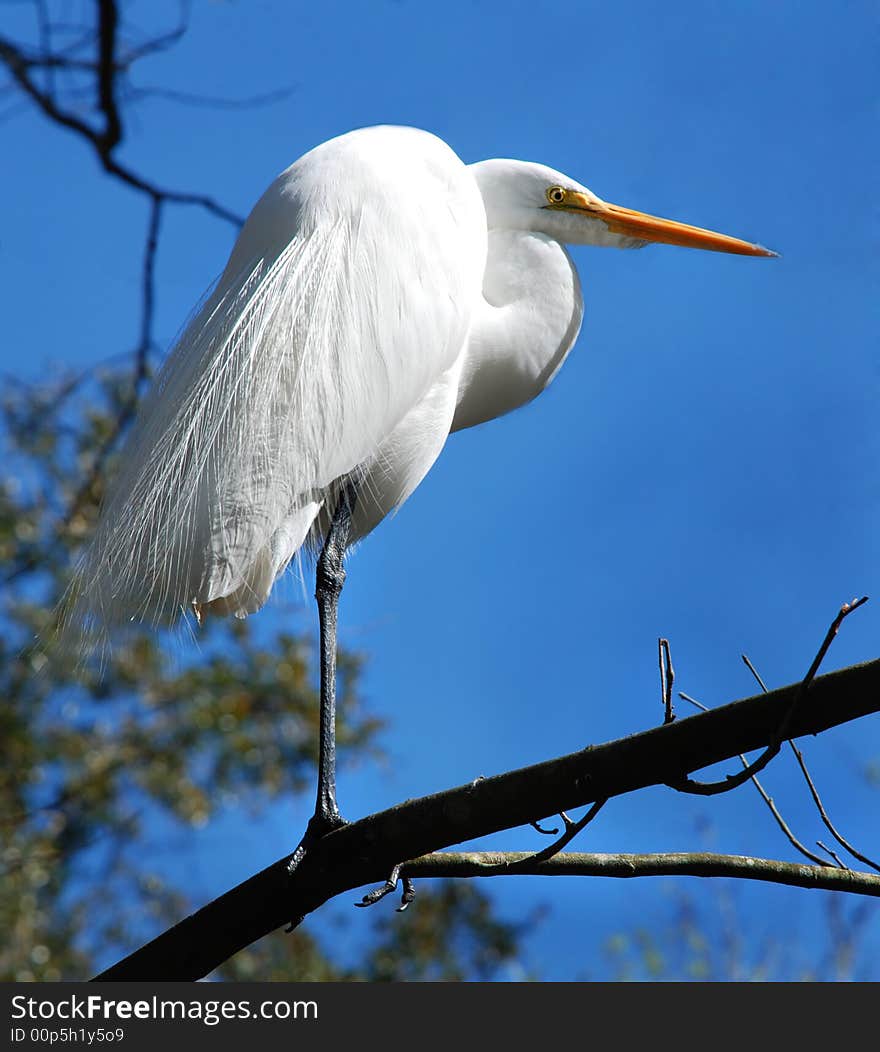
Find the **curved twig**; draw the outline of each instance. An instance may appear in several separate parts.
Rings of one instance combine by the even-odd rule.
[[[756,776],[752,775],[751,780],[775,819],[781,830],[795,849],[820,866],[830,866],[827,861],[807,848],[794,834],[780,813],[773,800],[765,790]],[[708,707],[680,690],[679,696],[704,712],[710,711]],[[748,768],[749,764],[747,759],[743,754],[739,754],[739,758],[744,768]],[[758,678],[758,680],[766,694],[767,690]]]
[[[779,753],[782,743],[790,737],[789,732],[796,709],[810,686],[827,652],[843,621],[848,615],[868,601],[868,596],[844,604],[831,624],[821,645],[807,673],[794,694],[774,739],[757,759],[735,775],[728,775],[722,780],[711,782],[700,782],[687,776],[667,783],[672,789],[693,795],[710,796],[727,792],[739,786],[759,772]]]

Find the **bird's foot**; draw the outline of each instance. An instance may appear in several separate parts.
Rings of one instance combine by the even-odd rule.
[[[336,830],[350,824],[342,816],[337,809],[326,811],[316,811],[310,820],[303,836],[297,847],[289,859],[286,866],[288,875],[292,877],[300,866],[307,853],[318,841]],[[289,934],[300,924],[304,917],[294,917],[284,931]]]
[[[334,809],[323,812],[316,812],[309,821],[306,832],[306,837],[311,837],[312,840],[317,840],[342,827],[349,824],[343,817],[338,810]]]
[[[388,879],[383,886],[365,894],[360,902],[354,903],[358,907],[366,907],[374,905],[389,894],[394,892],[400,879],[401,864],[397,864],[393,869]],[[407,876],[402,876],[403,892],[401,899],[401,903],[396,912],[403,912],[415,898],[415,889],[413,879]]]
[[[287,867],[288,874],[292,875],[300,865],[308,850],[316,843],[324,837],[350,823],[342,817],[337,809],[316,811],[309,821],[304,835],[288,862]]]

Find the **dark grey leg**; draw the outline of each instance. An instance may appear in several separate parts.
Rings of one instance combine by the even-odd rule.
[[[338,604],[345,578],[344,561],[356,499],[356,491],[353,483],[348,483],[341,492],[317,566],[316,589],[320,630],[320,689],[319,776],[315,813],[309,824],[310,833],[320,836],[344,824],[336,799],[336,685]]]

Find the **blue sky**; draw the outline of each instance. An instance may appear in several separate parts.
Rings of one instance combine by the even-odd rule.
[[[244,214],[276,173],[316,143],[357,126],[395,122],[425,127],[446,139],[466,162],[504,155],[548,163],[618,203],[760,241],[782,253],[779,260],[748,259],[656,246],[637,253],[575,247],[587,308],[579,342],[553,386],[528,408],[453,438],[416,495],[353,555],[343,603],[342,642],[369,655],[362,690],[387,720],[388,767],[364,764],[341,775],[341,805],[349,816],[642,729],[659,719],[656,638],[670,637],[680,686],[710,705],[754,692],[739,656],[745,650],[772,686],[802,677],[840,603],[859,594],[880,595],[876,316],[877,275],[875,18],[868,3],[710,2],[541,5],[513,2],[195,3],[191,31],[178,47],[138,68],[135,83],[240,98],[291,85],[287,99],[261,109],[199,109],[156,100],[138,104],[121,158],[162,184],[207,193]],[[0,126],[7,202],[0,255],[6,319],[1,368],[29,378],[58,365],[85,366],[136,340],[144,202],[101,176],[81,144],[23,109]],[[550,905],[528,960],[552,978],[572,978],[595,966],[602,939],[632,925],[659,926],[673,914],[670,883],[511,880],[493,885],[507,917]],[[790,858],[789,850],[754,791],[707,802],[655,790],[612,802],[578,845],[584,850],[716,850]],[[232,230],[194,209],[173,208],[166,216],[158,272],[158,334],[167,343],[226,259]],[[877,854],[877,791],[862,774],[880,755],[880,724],[875,717],[806,744],[826,804],[852,841]],[[186,841],[194,860],[235,839],[236,849],[219,868],[199,866],[208,898],[277,856],[308,815],[308,799],[278,808],[260,826],[232,814]],[[734,888],[750,940],[770,931],[809,960],[825,905],[816,893],[758,886]],[[848,621],[826,664],[829,669],[878,656],[880,606],[871,603]],[[795,771],[785,758],[764,779],[805,842],[823,837]],[[313,617],[291,580],[260,617],[308,627]],[[152,28],[171,4],[131,4],[130,18]],[[527,829],[492,839],[496,846],[533,848],[538,836]],[[3,5],[6,33],[24,32],[26,7]],[[880,949],[877,921],[866,937]]]

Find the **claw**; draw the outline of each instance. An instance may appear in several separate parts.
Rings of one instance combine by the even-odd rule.
[[[378,902],[389,894],[395,891],[399,882],[401,865],[397,864],[392,871],[384,885],[365,894],[361,901],[354,903],[358,907],[363,908],[371,906]],[[400,905],[396,912],[404,912],[415,898],[415,887],[411,877],[405,876],[402,878],[403,884],[403,892]]]

